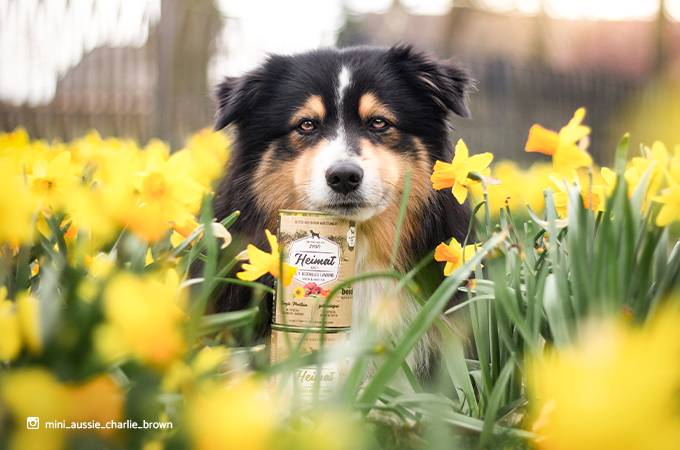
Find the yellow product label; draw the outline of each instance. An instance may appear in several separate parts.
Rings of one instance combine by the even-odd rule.
[[[329,300],[329,295],[333,288],[354,276],[356,229],[354,222],[338,218],[322,213],[281,211],[279,217],[278,242],[284,245],[283,260],[297,269],[291,284],[285,288],[278,286],[275,302],[274,324],[302,326],[321,326],[324,313],[327,327],[351,327],[353,292],[352,284],[345,286]]]

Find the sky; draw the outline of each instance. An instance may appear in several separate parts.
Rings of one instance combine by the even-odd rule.
[[[84,54],[99,46],[136,47],[144,45],[151,30],[161,17],[160,0],[0,0],[0,100],[12,104],[34,106],[48,104],[54,99],[57,81],[81,60]],[[209,67],[209,81],[213,84],[223,75],[237,75],[255,66],[268,52],[287,53],[333,45],[343,23],[343,8],[355,15],[384,12],[391,7],[393,0],[214,0],[226,21],[217,43],[217,53]],[[658,12],[659,0],[467,0],[493,11],[515,14],[537,14],[542,4],[547,14],[556,18],[602,20],[652,20]],[[399,0],[413,14],[447,14],[457,0]],[[666,13],[673,20],[680,20],[680,0],[665,0]]]

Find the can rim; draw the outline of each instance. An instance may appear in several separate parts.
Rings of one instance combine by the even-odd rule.
[[[303,327],[297,326],[276,324],[272,324],[272,331],[290,332],[301,333],[308,331],[311,333],[321,333],[323,329],[320,327]],[[347,332],[351,331],[351,327],[325,327],[325,334],[333,334],[338,333]]]
[[[299,210],[279,209],[278,212],[279,215],[292,214],[301,214],[313,216],[323,216],[334,217],[339,219],[343,219],[341,217],[335,216],[330,213],[323,212],[317,211]]]

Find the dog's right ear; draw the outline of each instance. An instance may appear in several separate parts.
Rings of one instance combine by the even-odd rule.
[[[231,123],[239,121],[252,108],[256,101],[262,78],[262,74],[258,71],[254,71],[246,74],[240,77],[226,77],[218,86],[216,92],[219,108],[216,117],[216,121],[214,131],[221,130]]]

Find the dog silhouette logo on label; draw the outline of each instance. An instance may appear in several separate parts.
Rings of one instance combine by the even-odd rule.
[[[354,221],[350,221],[349,228],[346,239],[347,240],[348,246],[349,251],[354,251],[355,242],[356,238],[356,226]]]
[[[337,280],[340,266],[340,249],[338,244],[314,233],[309,237],[297,240],[291,243],[289,253],[289,265],[299,268],[293,278],[303,284],[314,283],[318,286]]]

